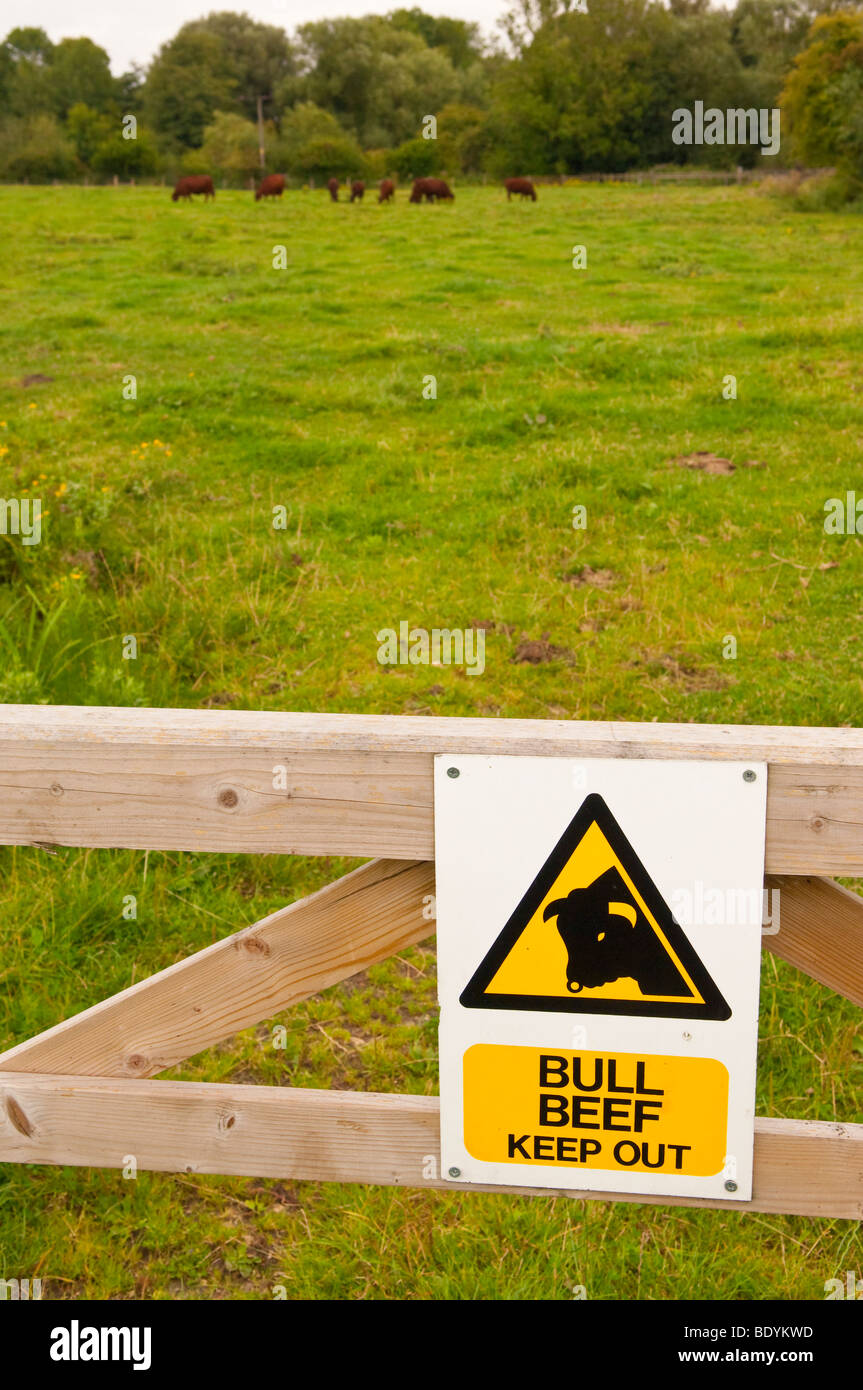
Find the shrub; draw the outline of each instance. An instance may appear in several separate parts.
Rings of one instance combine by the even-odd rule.
[[[418,138],[403,143],[392,151],[390,159],[391,167],[402,178],[422,177],[438,173],[443,169],[443,156],[437,141]]]
[[[13,181],[49,182],[53,179],[71,178],[80,172],[82,167],[69,140],[55,117],[44,113],[28,118],[9,118],[0,129],[0,178]]]

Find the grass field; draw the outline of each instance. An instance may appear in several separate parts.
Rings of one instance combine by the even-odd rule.
[[[289,194],[278,206],[226,191],[212,204],[172,205],[167,189],[0,189],[0,224],[9,270],[0,293],[0,495],[41,497],[46,514],[39,546],[0,535],[0,701],[829,725],[858,724],[862,690],[859,538],[824,533],[824,503],[860,486],[863,222],[851,215],[797,213],[754,188],[544,187],[536,204],[507,203],[500,190],[459,188],[454,206],[331,205],[323,192]],[[143,1174],[132,1183],[109,1171],[10,1168],[0,1174],[0,1277],[43,1277],[44,1296],[269,1298],[278,1284],[292,1297],[569,1298],[578,1284],[593,1298],[822,1298],[825,1280],[863,1269],[863,1244],[853,1223],[622,1205]],[[336,877],[349,861],[0,849],[0,1047],[18,1041]],[[172,1072],[179,1077],[434,1093],[437,1088],[435,959],[429,942]],[[860,1119],[863,1031],[858,1010],[766,954],[763,974],[758,1113],[810,1119]],[[405,621],[425,628],[487,626],[485,672],[378,665],[376,632]],[[714,473],[675,462],[700,450],[732,461]],[[272,1049],[271,1025],[287,1024],[287,1050]],[[127,893],[138,896],[138,921],[120,916]],[[137,660],[122,659],[126,635],[137,636]],[[573,246],[587,247],[587,268],[573,269]],[[586,529],[573,529],[573,507],[587,508]],[[737,377],[737,399],[722,398],[727,376]],[[437,399],[422,397],[426,377],[436,377]]]

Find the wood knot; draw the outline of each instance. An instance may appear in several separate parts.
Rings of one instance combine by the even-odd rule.
[[[825,822],[824,818],[819,816],[815,816],[810,819],[810,826],[815,832],[819,832],[824,828]]]
[[[220,1129],[225,1130],[229,1130],[234,1127],[236,1120],[236,1116],[232,1114],[220,1116],[219,1125]]]
[[[145,1056],[141,1054],[131,1054],[126,1059],[125,1065],[127,1070],[136,1073],[140,1073],[147,1070],[149,1066],[149,1059]]]
[[[248,952],[254,954],[259,954],[267,956],[270,954],[270,946],[262,937],[255,935],[249,935],[241,938],[238,942],[238,946]]]
[[[57,797],[62,797],[64,790],[62,786],[57,782],[53,782],[50,786],[49,790],[51,795]]]
[[[19,1133],[28,1138],[32,1137],[35,1131],[34,1127],[16,1100],[11,1096],[6,1096],[5,1108],[10,1121],[13,1126]]]
[[[227,788],[219,793],[218,799],[219,804],[227,808],[233,808],[238,804],[239,798],[237,792],[231,788]]]

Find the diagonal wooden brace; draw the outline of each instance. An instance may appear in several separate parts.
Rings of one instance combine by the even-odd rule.
[[[434,893],[434,865],[424,862],[377,859],[314,893],[1,1054],[0,1071],[146,1078],[164,1070],[383,959],[433,933],[435,922],[424,915],[424,898]]]

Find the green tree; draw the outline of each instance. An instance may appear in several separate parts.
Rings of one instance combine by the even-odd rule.
[[[8,117],[0,130],[0,177],[9,181],[47,182],[54,179],[72,178],[80,171],[73,147],[55,117],[47,112],[42,112],[29,117]]]
[[[54,110],[50,76],[54,45],[42,28],[14,28],[6,37],[0,51],[0,80],[3,84],[3,101],[6,111],[23,116],[31,115],[37,112]]]
[[[217,111],[212,122],[206,127],[201,153],[208,166],[216,170],[232,183],[244,183],[251,177],[260,172],[258,138],[256,126],[245,118],[232,112]]]
[[[488,121],[488,113],[477,107],[461,103],[450,103],[438,113],[438,139],[443,167],[465,173],[478,172],[483,168],[491,148],[492,137]]]
[[[154,174],[160,169],[160,161],[157,147],[147,133],[139,129],[136,139],[125,139],[121,133],[115,130],[113,134],[99,144],[92,157],[91,166],[96,173],[127,179]]]
[[[234,110],[237,85],[234,69],[219,38],[210,33],[189,33],[187,25],[158,51],[149,69],[143,95],[144,111],[155,129],[171,148],[201,147],[205,129],[212,121],[216,110]]]
[[[101,144],[110,139],[115,128],[115,123],[103,113],[93,109],[83,102],[78,102],[69,109],[65,124],[66,132],[73,144],[77,155],[83,164],[92,167],[92,161],[96,151]]]
[[[372,16],[361,19],[326,20],[302,25],[298,31],[300,75],[284,86],[280,99],[287,104],[302,98],[331,111],[345,128],[353,133],[364,147],[391,146],[418,136],[423,115],[435,114],[440,107],[460,96],[467,75],[457,73],[443,49],[429,49],[420,36],[397,28],[382,18]]]
[[[348,136],[314,139],[297,149],[290,171],[298,176],[324,179],[332,177],[365,177],[367,171],[365,158],[357,143]]]
[[[391,151],[389,163],[392,170],[396,172],[401,179],[429,176],[440,172],[443,167],[443,154],[438,141],[418,138],[403,143]]]
[[[466,69],[482,59],[484,47],[478,25],[462,20],[429,15],[417,8],[399,8],[390,13],[387,18],[392,25],[419,36],[429,48],[442,48],[456,69]]]
[[[311,102],[301,102],[286,113],[281,122],[279,148],[283,163],[290,165],[296,156],[299,149],[315,140],[322,139],[339,139],[345,136],[345,132],[335,117],[329,112]]]
[[[841,11],[832,15],[819,17],[812,23],[806,46],[796,58],[781,95],[780,106],[795,158],[805,162],[818,165],[835,165],[856,179],[863,178],[863,15],[858,11]]]
[[[50,63],[50,84],[56,113],[63,119],[73,106],[80,102],[97,111],[108,111],[114,107],[116,96],[116,86],[110,70],[108,54],[88,38],[64,39],[55,47]]]
[[[294,70],[294,54],[283,30],[231,12],[219,12],[183,25],[174,38],[160,48],[149,69],[144,94],[145,109],[157,129],[171,147],[199,147],[217,110],[256,120],[258,97],[272,97]]]
[[[587,14],[569,5],[557,12],[547,0],[523,0],[503,21],[516,56],[497,71],[493,79],[489,129],[493,139],[486,166],[494,173],[613,171],[674,159],[732,163],[740,152],[729,146],[676,147],[671,140],[673,110],[700,100],[721,107],[747,105],[748,86],[740,59],[731,46],[730,18],[725,11],[710,11],[703,0],[673,0],[673,11],[652,0],[590,0]]]
[[[213,36],[220,45],[231,72],[238,112],[251,120],[257,119],[257,101],[259,96],[274,100],[276,91],[297,70],[294,51],[283,29],[252,20],[248,15],[231,12],[217,12],[182,26],[181,34]]]

